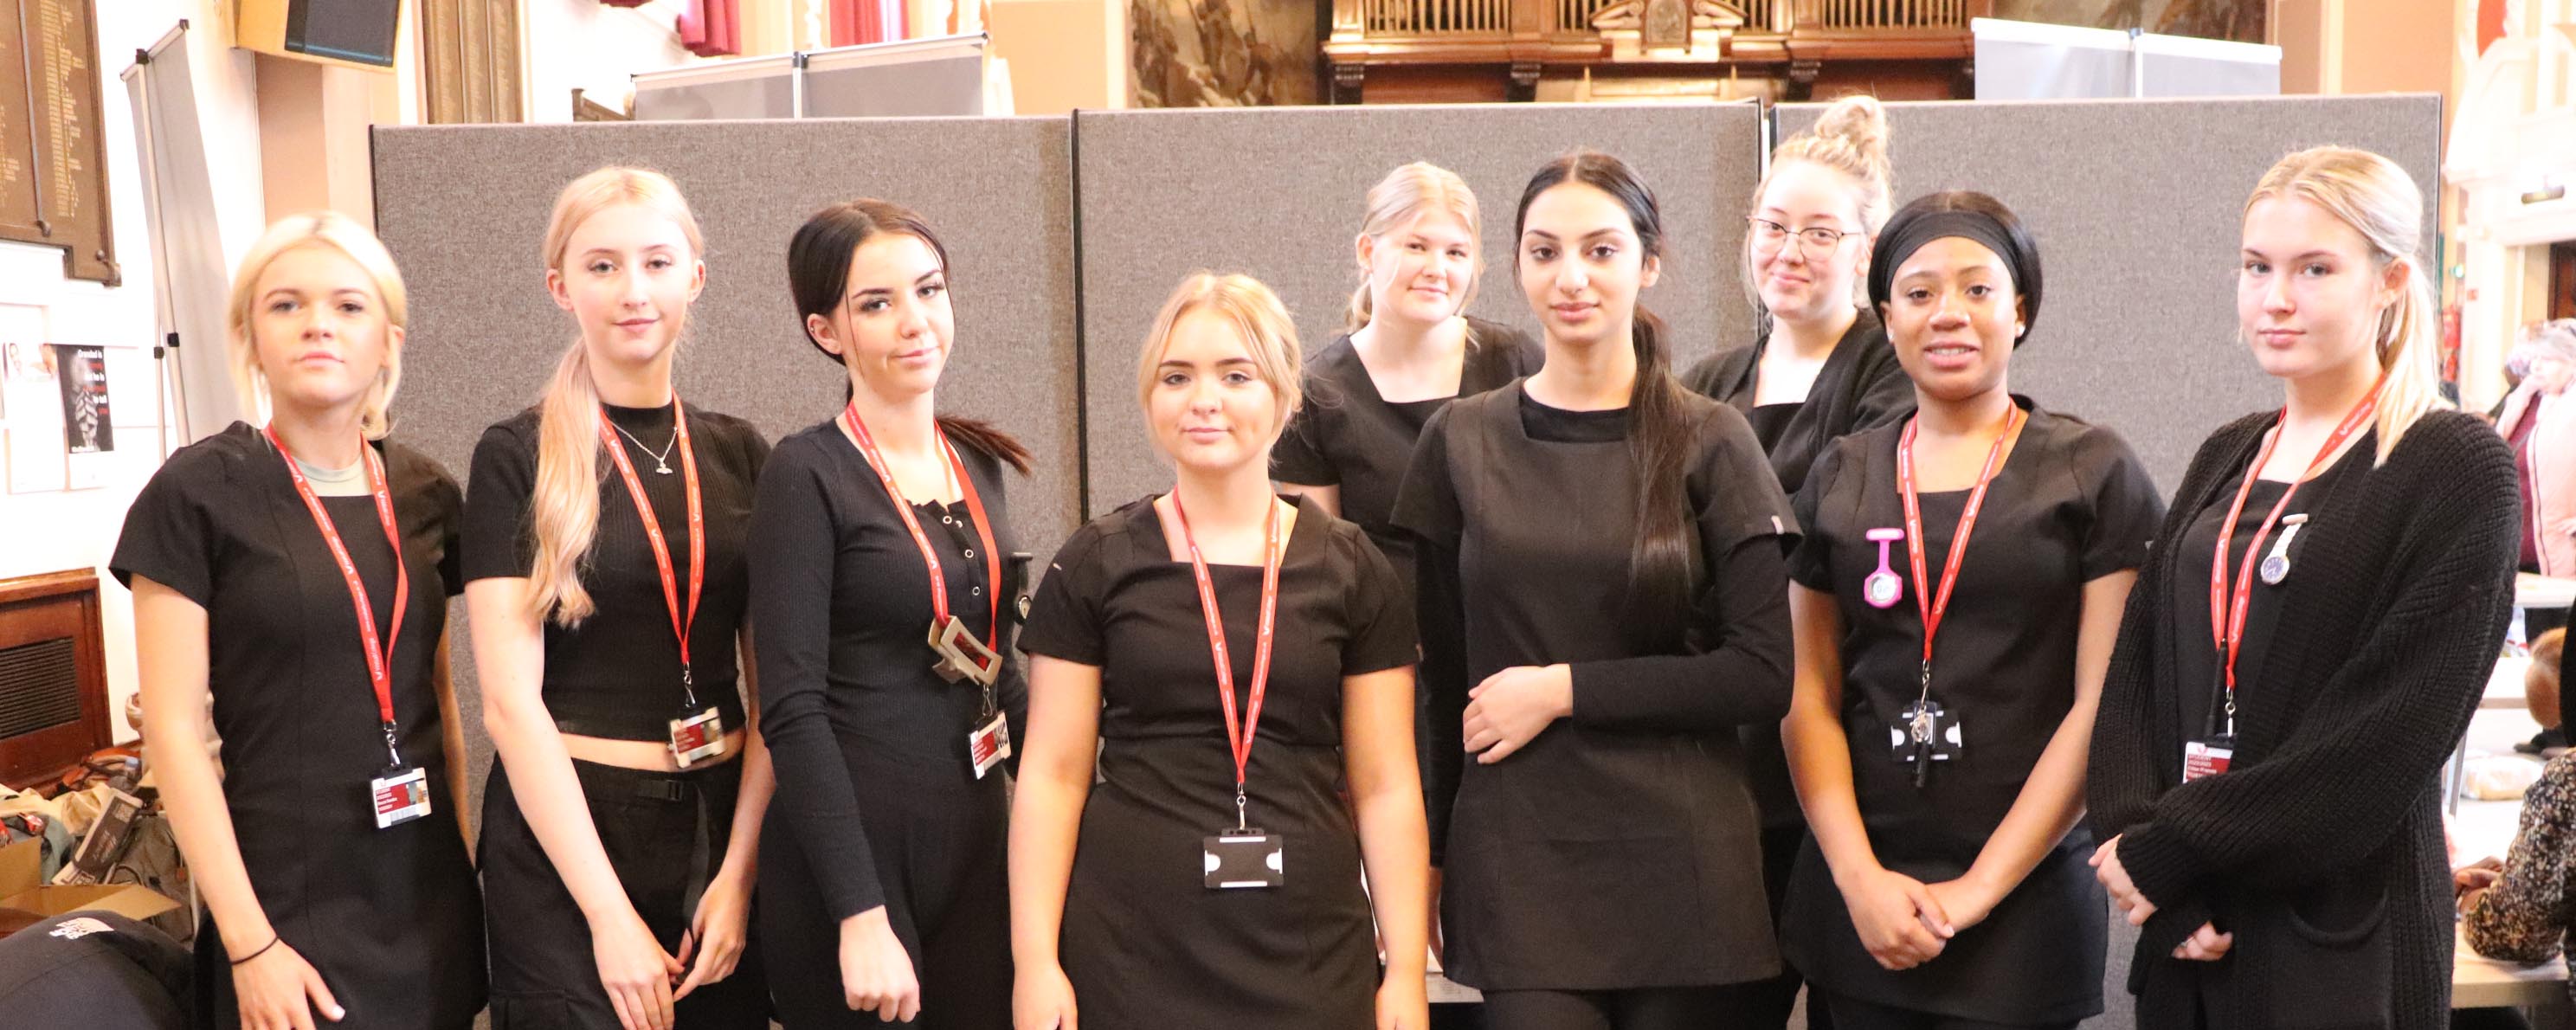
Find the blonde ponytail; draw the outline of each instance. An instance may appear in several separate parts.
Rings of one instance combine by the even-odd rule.
[[[596,609],[580,577],[595,539],[600,514],[601,456],[599,399],[585,344],[577,337],[560,361],[540,401],[537,470],[529,504],[535,546],[527,602],[530,615],[569,627],[577,625]],[[543,247],[546,266],[560,274],[572,233],[595,212],[625,203],[646,207],[672,220],[682,231],[694,257],[704,253],[703,238],[686,201],[672,181],[656,171],[607,166],[576,179],[557,198]]]
[[[2378,154],[2353,148],[2322,146],[2290,154],[2267,171],[2247,201],[2246,208],[2270,197],[2295,197],[2317,205],[2365,237],[2378,269],[2402,262],[2406,272],[2398,294],[2378,320],[2374,348],[2386,380],[2378,400],[2376,459],[2384,464],[2404,435],[2427,412],[2451,406],[2440,397],[2436,335],[2439,315],[2420,261],[2423,203],[2417,183],[2400,165]]]

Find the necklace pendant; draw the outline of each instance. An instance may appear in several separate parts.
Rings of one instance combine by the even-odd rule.
[[[665,464],[657,464],[656,473],[664,475],[672,474],[672,469]]]

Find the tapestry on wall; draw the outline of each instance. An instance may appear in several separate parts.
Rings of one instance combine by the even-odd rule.
[[[1994,16],[2006,19],[2116,29],[2140,28],[2158,34],[2259,43],[2264,42],[2267,0],[1997,0]]]
[[[1293,105],[1318,103],[1316,13],[1312,0],[1128,0],[1131,41],[1130,105],[1137,107],[1216,107]]]

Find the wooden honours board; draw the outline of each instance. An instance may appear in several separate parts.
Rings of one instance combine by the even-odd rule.
[[[107,202],[106,167],[102,134],[94,0],[0,0],[0,239],[64,248],[67,276],[115,285],[119,282]]]

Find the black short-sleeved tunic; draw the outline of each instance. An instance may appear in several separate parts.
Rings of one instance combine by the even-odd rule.
[[[1499,764],[1467,764],[1453,815],[1442,901],[1450,978],[1487,990],[1604,990],[1729,984],[1779,973],[1738,726],[1776,723],[1787,711],[1791,657],[1784,548],[1796,536],[1789,506],[1741,414],[1700,396],[1681,397],[1694,441],[1675,473],[1685,477],[1695,571],[1687,610],[1634,611],[1627,587],[1635,520],[1627,411],[1565,412],[1535,404],[1519,383],[1452,404],[1426,427],[1397,508],[1397,523],[1423,540],[1423,577],[1452,576],[1463,605],[1463,662],[1471,683],[1509,667],[1570,663],[1575,711]]]
[[[1382,397],[1347,333],[1343,333],[1308,359],[1305,402],[1272,452],[1272,478],[1283,483],[1339,487],[1340,516],[1361,526],[1386,555],[1409,590],[1416,586],[1412,537],[1394,528],[1392,517],[1399,488],[1422,426],[1452,398],[1390,403]],[[1441,861],[1450,806],[1462,763],[1461,726],[1468,685],[1462,672],[1426,658],[1418,676],[1416,738],[1435,866]],[[1499,387],[1540,368],[1545,354],[1527,333],[1470,316],[1457,396],[1470,396]],[[1454,639],[1462,630],[1451,621],[1422,622],[1421,635]],[[1438,604],[1417,610],[1434,615],[1455,611],[1455,604]]]
[[[679,650],[656,562],[632,495],[605,453],[598,457],[599,511],[593,547],[582,566],[582,583],[594,601],[594,613],[575,628],[546,620],[542,698],[562,732],[620,740],[666,741],[669,721],[683,710]],[[688,405],[706,531],[705,578],[690,639],[692,670],[698,702],[718,708],[727,733],[747,725],[738,685],[736,645],[747,603],[746,549],[754,486],[770,447],[755,427],[740,419]],[[539,412],[533,408],[487,428],[474,453],[463,537],[465,579],[528,577],[536,550],[531,500],[538,467]],[[685,488],[670,406],[635,408],[602,405],[609,421],[635,439],[620,437],[662,529],[684,612],[688,600],[690,535]],[[666,456],[671,474],[657,474],[656,453]]]
[[[173,453],[130,507],[110,568],[122,583],[148,577],[207,610],[208,669],[228,810],[253,891],[279,936],[318,970],[349,1015],[337,1028],[462,1028],[482,1006],[485,986],[480,898],[448,790],[440,713],[432,679],[450,597],[462,587],[455,564],[461,499],[456,483],[431,459],[398,444],[378,443],[400,530],[411,592],[391,661],[401,755],[426,771],[433,814],[382,831],[375,827],[368,783],[387,767],[381,720],[346,583],[277,450],[250,425],[239,424]],[[366,586],[381,637],[391,634],[395,581],[393,558],[369,496],[321,498]],[[229,1027],[238,1017],[220,932],[210,923],[197,935],[201,1009]]]
[[[1012,974],[1008,939],[1005,774],[998,768],[976,777],[965,739],[982,712],[982,688],[939,678],[924,636],[933,619],[927,567],[879,478],[835,419],[783,438],[764,470],[752,522],[752,602],[762,674],[761,723],[780,785],[763,833],[760,922],[765,966],[783,1019],[798,1027],[877,1024],[844,1004],[837,959],[839,920],[882,905],[921,977],[924,1026],[993,1027],[1007,1025]],[[1020,610],[1006,492],[1000,461],[953,437],[951,441],[989,516],[1007,582],[992,584],[970,505],[913,504],[915,517],[938,555],[952,613],[983,641],[998,606],[1005,656]],[[1017,739],[1026,717],[1025,682],[1011,662],[994,690]]]
[[[1935,646],[1932,695],[1965,734],[1958,757],[1935,765],[1922,788],[1889,748],[1889,729],[1921,693],[1922,630],[1916,582],[1902,540],[1888,544],[1888,566],[1905,584],[1900,601],[1884,609],[1863,601],[1862,581],[1879,568],[1879,546],[1866,532],[1906,527],[1894,469],[1903,423],[1844,437],[1817,462],[1796,502],[1807,534],[1792,564],[1797,583],[1833,596],[1844,624],[1842,720],[1852,755],[1854,791],[1872,847],[1885,867],[1931,884],[1963,875],[2016,800],[2075,699],[2076,655],[2085,582],[2140,565],[2163,514],[2159,493],[2138,459],[2115,433],[2016,399],[2031,414],[1992,481]],[[2105,933],[2103,894],[2086,862],[2094,842],[2080,826],[2065,837],[1983,923],[1963,931],[1931,962],[1906,972],[1887,972],[1863,948],[1821,853],[1808,843],[1796,869],[1783,922],[1784,945],[1794,966],[1835,993],[1884,1005],[1986,1022],[2024,1025],[2069,1022],[2100,1012]],[[1971,489],[1920,494],[1926,571],[1938,584]]]
[[[1346,677],[1408,666],[1417,658],[1412,619],[1393,568],[1360,529],[1301,501],[1283,554],[1268,691],[1248,763],[1249,822],[1284,837],[1285,887],[1220,891],[1203,886],[1202,838],[1236,822],[1233,767],[1192,565],[1173,559],[1153,505],[1139,500],[1090,523],[1068,539],[1039,587],[1020,645],[1023,651],[1101,668],[1100,774],[1084,809],[1063,918],[1060,951],[1086,1028],[1224,1027],[1233,1030],[1325,1030],[1373,1026],[1377,960],[1355,826],[1336,789],[1342,775],[1342,681]],[[1252,681],[1263,572],[1259,565],[1215,565],[1209,569],[1225,628],[1241,712]]]

